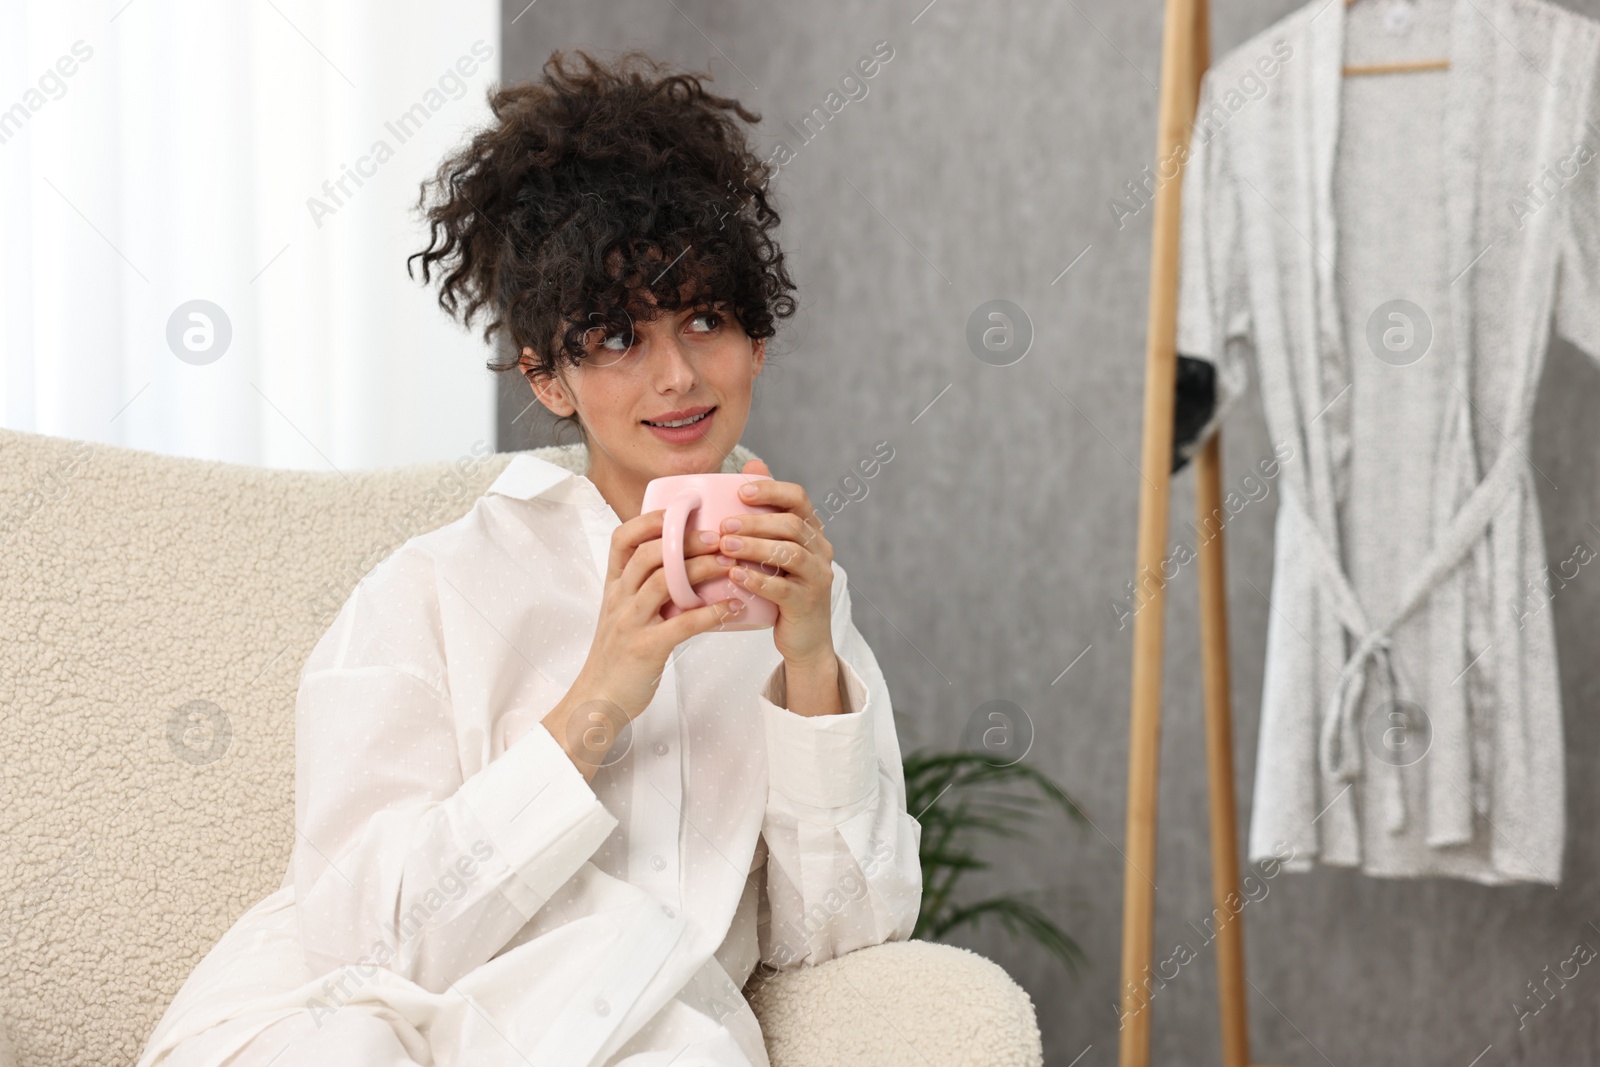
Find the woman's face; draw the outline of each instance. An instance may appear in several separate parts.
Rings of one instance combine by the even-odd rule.
[[[725,456],[738,444],[747,421],[754,382],[764,363],[764,340],[753,342],[723,305],[657,313],[652,321],[634,323],[631,337],[596,327],[583,339],[589,357],[576,367],[562,366],[556,379],[534,379],[533,388],[540,401],[558,416],[577,414],[588,434],[591,457],[590,479],[610,497],[642,498],[644,484],[658,476],[720,471]],[[709,411],[698,423],[679,429],[656,427],[651,423],[675,422]],[[532,359],[532,349],[524,349],[524,358]]]

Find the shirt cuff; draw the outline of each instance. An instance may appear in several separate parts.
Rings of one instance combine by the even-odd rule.
[[[463,800],[501,862],[490,865],[494,870],[510,873],[501,886],[504,895],[529,919],[578,871],[618,825],[618,820],[603,804],[569,756],[544,725],[536,723],[499,757],[460,786]]]
[[[770,789],[798,804],[820,809],[838,809],[858,804],[877,788],[878,772],[871,702],[867,687],[855,670],[842,656],[838,661],[842,713],[805,716],[788,709],[784,666],[780,661],[759,697],[766,728]]]

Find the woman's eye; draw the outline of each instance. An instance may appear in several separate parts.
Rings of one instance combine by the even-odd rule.
[[[625,351],[632,346],[633,338],[630,332],[618,332],[607,335],[603,335],[601,328],[597,326],[590,329],[584,340],[585,345],[595,348],[615,352]]]
[[[612,352],[625,353],[634,348],[636,339],[632,333],[617,332],[607,336],[595,343],[596,348]],[[690,321],[695,322],[706,320],[704,329],[695,329],[691,332],[706,334],[716,332],[727,322],[726,317],[723,313],[713,310],[697,312]],[[599,333],[600,327],[591,328],[590,338]]]

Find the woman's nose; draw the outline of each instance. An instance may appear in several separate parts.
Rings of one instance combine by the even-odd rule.
[[[695,380],[696,372],[690,356],[683,345],[675,339],[664,339],[655,346],[654,373],[656,386],[663,390],[685,391]]]

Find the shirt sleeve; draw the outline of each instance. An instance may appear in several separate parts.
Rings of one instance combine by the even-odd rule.
[[[1248,386],[1246,359],[1251,328],[1246,267],[1242,245],[1237,184],[1231,178],[1228,155],[1228,109],[1217,100],[1211,70],[1202,77],[1195,121],[1184,161],[1180,203],[1179,291],[1176,318],[1176,350],[1181,364],[1179,420],[1187,416],[1193,421],[1181,428],[1173,443],[1175,468],[1198,452]]]
[[[788,709],[783,664],[775,669],[758,699],[767,737],[770,787],[762,834],[767,853],[757,920],[760,960],[777,971],[817,964],[862,947],[911,937],[921,905],[920,824],[906,811],[903,772],[888,690],[873,654],[851,619],[846,572],[835,562],[833,638],[840,665],[842,714],[804,716]]]
[[[435,993],[492,957],[595,852],[617,823],[550,732],[538,723],[485,768],[463,781],[446,671],[432,561],[403,547],[364,577],[314,650],[301,675],[296,710],[296,837],[291,857],[298,924],[308,964],[321,974],[343,966],[382,966]]]

